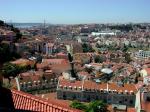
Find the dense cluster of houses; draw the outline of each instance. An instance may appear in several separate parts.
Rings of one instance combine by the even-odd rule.
[[[108,104],[112,105],[122,111],[131,112],[127,109],[132,108],[133,112],[139,112],[142,110],[149,112],[146,108],[150,109],[150,50],[150,39],[146,37],[150,35],[149,31],[145,30],[139,30],[127,32],[116,31],[112,30],[96,32],[83,32],[93,28],[94,28],[94,25],[89,25],[89,27],[80,25],[78,26],[62,26],[53,28],[49,31],[50,36],[40,33],[40,29],[22,29],[21,31],[23,35],[21,39],[9,47],[22,56],[22,58],[9,62],[21,66],[30,66],[30,69],[22,73],[18,74],[16,78],[11,80],[14,86],[20,91],[30,93],[35,95],[40,94],[48,94],[55,93],[58,101],[65,100],[78,100],[82,102],[88,102],[96,100],[102,100]],[[0,29],[0,39],[4,42],[2,38],[5,38],[5,43],[10,42],[15,35],[10,31]],[[87,51],[89,46],[93,51],[85,52],[83,48],[83,44],[87,44]],[[70,62],[68,58],[69,53],[74,60]],[[126,62],[126,58],[130,58],[130,62]],[[73,70],[76,77],[73,77],[72,72]],[[128,52],[129,57],[125,56]],[[145,50],[143,49],[148,48]]]

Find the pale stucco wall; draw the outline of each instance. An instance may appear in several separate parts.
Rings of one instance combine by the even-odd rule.
[[[146,77],[148,75],[146,70],[144,69],[140,71],[140,75],[143,77]]]

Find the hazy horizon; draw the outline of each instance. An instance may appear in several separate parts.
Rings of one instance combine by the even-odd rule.
[[[117,23],[118,22],[114,23],[116,22],[109,23],[105,22],[107,23],[48,23],[46,22],[45,24],[59,25],[73,25],[86,24],[150,24],[150,22],[131,22]],[[9,22],[6,21],[6,23],[11,24],[44,24],[44,22],[11,22],[7,21]]]

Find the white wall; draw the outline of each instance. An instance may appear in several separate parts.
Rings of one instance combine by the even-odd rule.
[[[138,91],[136,95],[136,99],[135,106],[136,112],[140,112],[141,108],[141,102],[140,91]]]

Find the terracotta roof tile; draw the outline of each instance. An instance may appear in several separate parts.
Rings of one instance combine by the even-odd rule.
[[[146,112],[150,112],[150,102],[143,102],[142,100],[141,104],[142,102],[142,110],[145,110]]]
[[[87,72],[82,71],[77,73],[81,76],[89,76],[91,75]]]
[[[98,84],[92,81],[86,80],[83,82],[84,81],[79,81],[71,82],[67,80],[63,79],[60,79],[60,81],[59,85],[61,85],[63,87],[67,87],[72,86],[70,87],[75,87],[80,88],[78,87],[83,87],[83,89],[94,89],[99,90],[103,89],[104,90],[120,92],[120,91],[123,92],[127,92],[132,93],[130,92],[136,93],[137,91],[137,89],[135,85],[133,84],[125,84],[121,86],[117,85],[119,84],[113,83],[104,83]]]
[[[81,87],[82,86],[82,82],[80,81],[76,81],[73,83],[69,81],[63,80],[61,81],[60,81],[59,85],[66,86],[70,86],[74,87],[72,86]]]
[[[136,112],[136,109],[134,108],[129,108],[128,107],[127,112]]]
[[[54,64],[68,64],[70,62],[68,60],[64,59],[43,59],[43,63],[48,63],[53,65]]]
[[[44,62],[42,63],[37,63],[36,66],[38,69],[42,69],[48,67],[49,65],[49,63],[48,62]]]
[[[41,112],[61,112],[59,111],[64,112],[81,112],[78,110],[64,107],[63,106],[58,104],[57,105],[55,104],[50,103],[52,102],[48,102],[48,101],[37,97],[30,94],[25,93],[20,91],[15,90],[11,90],[12,96],[13,101],[15,109],[22,110],[36,111]]]

